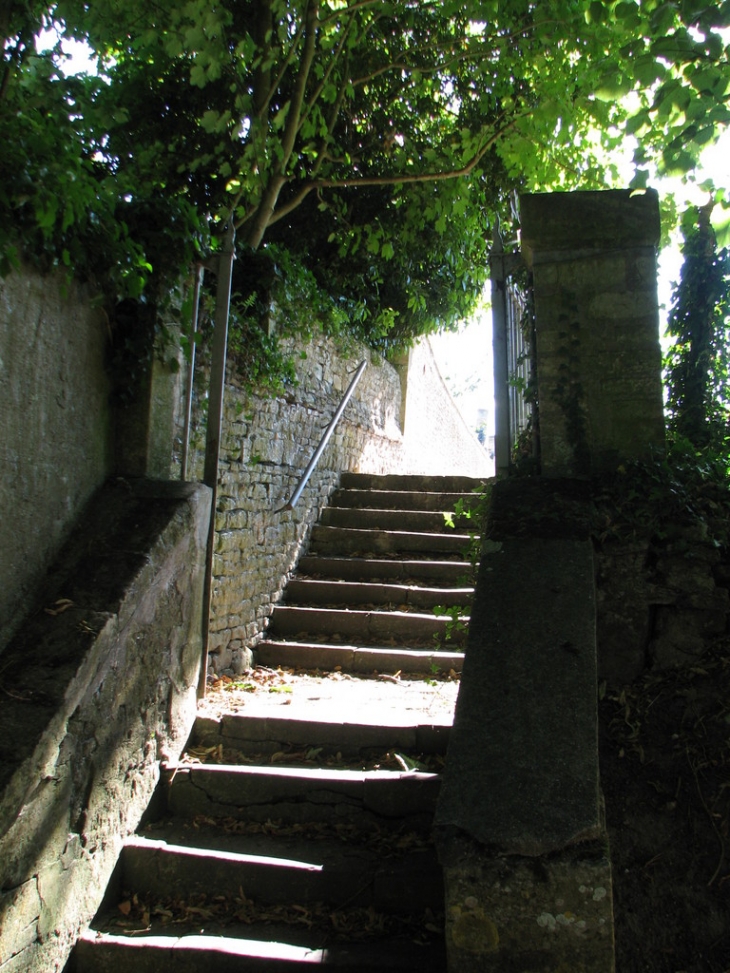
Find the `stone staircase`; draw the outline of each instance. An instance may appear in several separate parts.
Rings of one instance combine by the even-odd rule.
[[[469,605],[472,594],[468,520],[448,528],[443,515],[480,486],[466,478],[346,475],[312,535],[310,545],[273,616],[249,680],[230,681],[203,701],[186,755],[164,767],[160,789],[137,835],[127,841],[100,914],[78,943],[67,967],[68,973],[293,971],[309,963],[325,963],[364,973],[384,970],[442,972],[446,969],[443,935],[443,881],[430,836],[463,655],[464,632],[444,612]]]

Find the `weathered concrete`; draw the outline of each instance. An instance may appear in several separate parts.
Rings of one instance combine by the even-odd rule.
[[[473,605],[464,667],[436,821],[440,857],[445,869],[449,972],[582,970],[599,973],[613,969],[610,875],[605,849],[598,774],[595,609],[593,558],[585,499],[580,483],[532,480],[498,482],[493,488],[490,518]]]
[[[324,645],[320,643],[296,642],[286,642],[262,640],[257,647],[257,661],[264,665],[283,665],[298,668],[330,671],[339,667],[356,673],[433,673],[454,671],[461,672],[464,653],[437,649],[433,651],[413,648],[414,642],[390,649],[374,648],[360,648],[353,645]]]
[[[550,475],[580,475],[613,468],[626,459],[643,457],[664,444],[664,429],[655,252],[659,242],[659,216],[657,192],[604,191],[535,195],[521,197],[522,251],[534,277],[537,370],[542,474]]]
[[[169,812],[178,817],[191,819],[200,813],[214,818],[229,817],[239,820],[262,821],[284,819],[299,823],[309,821],[350,821],[364,827],[375,822],[386,827],[390,822],[398,827],[419,821],[428,822],[435,806],[440,783],[438,775],[424,772],[369,771],[289,768],[272,766],[225,766],[207,765],[195,766],[170,764],[164,773],[168,781],[167,804]]]
[[[463,555],[468,546],[469,534],[421,533],[411,533],[407,531],[364,530],[325,526],[318,524],[312,531],[310,549],[310,553],[327,555],[335,552],[356,554],[362,552],[381,555],[428,554],[446,557]]]
[[[423,724],[415,723],[412,712],[399,713],[401,723],[396,724],[392,713],[388,713],[388,723],[342,721],[337,719],[323,720],[289,718],[288,711],[286,717],[246,713],[225,714],[220,720],[197,717],[192,738],[193,746],[225,746],[247,753],[278,752],[286,743],[302,746],[327,748],[328,752],[356,753],[371,748],[385,752],[388,748],[419,754],[445,752],[451,725],[450,713]],[[375,718],[382,719],[382,705]],[[373,718],[372,712],[362,716]]]
[[[62,275],[44,276],[27,268],[0,280],[0,470],[0,613],[0,653],[25,614],[34,589],[58,551],[82,506],[111,470],[111,416],[108,404],[109,384],[103,367],[108,333],[103,311],[90,305],[90,296],[76,284],[65,287]]]
[[[115,412],[115,445],[114,468],[117,475],[165,480],[170,479],[175,471],[173,444],[177,423],[181,422],[183,399],[182,372],[182,353],[179,344],[179,324],[169,321],[166,326],[171,336],[171,345],[166,358],[153,357],[140,380],[134,401],[117,405]]]
[[[507,539],[498,550],[482,558],[447,773],[449,789],[440,813],[483,844],[495,846],[503,853],[531,856],[546,855],[599,833],[596,692],[595,625],[591,547],[587,540]]]
[[[124,838],[134,831],[157,783],[159,758],[179,754],[194,720],[201,655],[202,571],[211,492],[202,486],[119,481],[102,490],[86,509],[79,526],[61,552],[57,567],[47,575],[38,605],[4,652],[0,717],[0,970],[41,973],[62,968],[69,950],[98,907]]]
[[[191,848],[171,843],[177,835],[173,831],[166,842],[141,838],[132,839],[125,845],[120,868],[125,889],[138,888],[162,900],[174,896],[184,901],[213,889],[218,896],[238,896],[243,883],[248,897],[260,904],[279,906],[286,901],[294,901],[303,908],[325,903],[336,908],[347,902],[349,906],[415,915],[428,909],[439,911],[443,900],[442,875],[434,857],[427,853],[396,861],[362,850],[355,855],[349,848],[333,854],[331,848],[318,849],[317,863],[234,852],[220,852],[213,849]],[[179,829],[177,833],[184,839],[186,831]]]
[[[446,899],[446,941],[449,972],[470,973],[598,973],[613,970],[613,941],[610,864],[600,848],[574,848],[544,859],[496,855],[486,857],[482,848],[465,843],[460,847],[450,846],[450,861],[445,867]]]

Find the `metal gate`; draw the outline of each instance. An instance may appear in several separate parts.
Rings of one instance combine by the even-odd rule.
[[[530,450],[536,451],[536,436],[535,407],[531,395],[533,375],[533,338],[529,310],[531,303],[529,293],[517,279],[524,276],[524,264],[520,253],[505,253],[499,229],[495,229],[490,259],[495,403],[495,465],[497,474],[508,472],[513,463],[518,445],[530,430],[534,435]]]

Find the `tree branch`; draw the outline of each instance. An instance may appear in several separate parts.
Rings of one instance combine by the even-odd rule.
[[[256,214],[250,227],[248,242],[254,249],[258,247],[271,220],[282,188],[287,182],[286,172],[295,146],[306,89],[316,50],[319,0],[308,0],[304,20],[305,28],[303,49],[281,141],[282,153],[276,170],[265,189]]]
[[[458,169],[427,173],[395,173],[385,176],[363,176],[340,179],[313,179],[304,184],[296,195],[272,214],[268,225],[272,225],[295,210],[311,192],[329,188],[357,188],[377,186],[402,185],[452,180],[465,177],[471,174],[485,154],[499,138],[515,126],[518,119],[512,119],[509,123],[495,131],[464,166]]]

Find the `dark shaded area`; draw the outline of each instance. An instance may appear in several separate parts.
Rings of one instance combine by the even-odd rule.
[[[148,553],[180,506],[185,503],[190,487],[184,484],[117,479],[102,487],[83,511],[76,526],[42,584],[37,603],[32,606],[25,622],[0,656],[0,792],[17,768],[33,751],[95,637],[116,614],[133,581],[148,560]]]
[[[601,781],[605,797],[613,873],[617,973],[725,973],[730,967],[730,862],[728,840],[730,801],[730,638],[718,640],[693,667],[648,673],[632,684],[607,694],[599,704]]]
[[[490,494],[485,533],[486,537],[493,540],[528,537],[534,539],[567,539],[580,540],[589,538],[592,527],[592,511],[589,505],[592,495],[591,481],[566,478],[533,476],[500,481]]]

